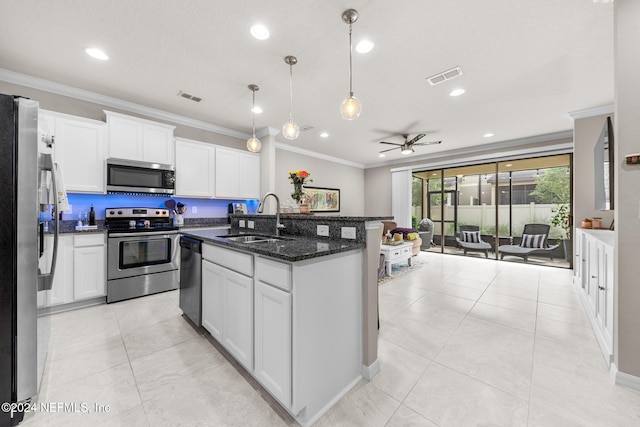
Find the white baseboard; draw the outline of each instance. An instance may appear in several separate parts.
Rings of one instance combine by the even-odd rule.
[[[640,390],[640,377],[618,371],[616,364],[612,362],[610,370],[611,377],[613,381],[616,385],[624,386],[638,390]]]
[[[362,372],[362,376],[365,380],[369,381],[373,380],[371,379],[380,372],[380,366],[379,359],[376,359],[371,365],[367,366],[363,365]]]

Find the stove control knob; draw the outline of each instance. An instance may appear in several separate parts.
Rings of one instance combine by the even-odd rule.
[[[118,216],[119,215],[122,215],[123,212],[121,211],[117,211]]]
[[[113,210],[109,212],[110,215],[114,215],[114,211]]]
[[[160,211],[157,211],[155,212],[157,216],[158,215],[160,214]]]

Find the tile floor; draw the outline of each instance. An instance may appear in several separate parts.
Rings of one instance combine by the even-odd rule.
[[[611,384],[605,363],[571,282],[571,270],[421,252],[421,267],[380,286],[381,325],[379,351],[381,371],[371,382],[362,381],[317,422],[319,426],[640,426],[640,392]],[[86,403],[89,413],[60,412],[28,414],[23,426],[274,426],[293,424],[291,419],[279,415],[261,395],[207,339],[198,333],[180,316],[177,291],[53,315],[51,345],[40,397],[43,402]],[[95,412],[95,404],[110,405],[110,412]]]

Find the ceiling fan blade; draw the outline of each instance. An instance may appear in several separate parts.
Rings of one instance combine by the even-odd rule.
[[[400,146],[404,145],[402,144],[389,142],[383,141],[379,141],[379,143],[393,145]]]
[[[424,137],[426,135],[424,134],[419,134],[414,137],[414,138],[406,143],[410,145],[413,144]]]
[[[379,152],[379,153],[383,153],[397,149],[399,149],[399,147],[395,147],[393,148],[392,148],[385,150]]]
[[[439,144],[443,141],[430,141],[428,142],[423,142],[412,144],[416,146],[420,146],[431,145]]]

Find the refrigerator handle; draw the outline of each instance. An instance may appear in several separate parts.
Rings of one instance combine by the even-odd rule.
[[[59,230],[60,222],[59,224],[58,205],[58,194],[57,192],[58,188],[55,170],[57,164],[53,163],[52,154],[45,154],[45,165],[48,166],[51,173],[52,181],[52,188],[54,196],[52,213],[54,218],[55,225],[54,230],[54,237],[52,259],[52,263],[50,272],[42,276],[51,280],[45,280],[45,286],[43,290],[51,290],[55,273],[57,261],[58,251]],[[40,247],[43,248],[44,244]]]

